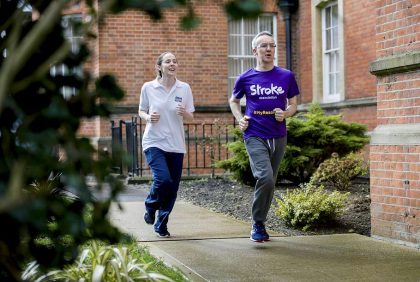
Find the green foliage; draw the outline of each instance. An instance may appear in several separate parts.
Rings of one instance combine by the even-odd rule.
[[[253,177],[251,169],[249,164],[249,160],[242,136],[242,131],[238,128],[233,128],[233,126],[230,130],[236,140],[227,144],[228,150],[232,153],[232,157],[228,159],[219,161],[218,160],[215,164],[216,167],[231,171],[233,174],[233,178],[243,183],[248,184],[253,184],[255,181]]]
[[[341,158],[339,156],[337,153],[333,153],[331,157],[320,164],[320,165],[312,176],[310,180],[311,183],[323,184],[337,190],[347,190],[351,184],[351,180],[358,176],[367,174],[368,168],[361,154],[351,153]]]
[[[228,15],[234,20],[238,20],[244,17],[249,18],[254,18],[258,16],[261,12],[263,8],[263,5],[261,1],[257,0],[235,0],[231,1],[228,1],[225,5],[225,10]]]
[[[303,189],[289,190],[279,198],[275,198],[277,205],[275,208],[276,215],[288,225],[306,231],[318,225],[332,220],[343,212],[347,198],[350,193],[341,193],[337,191],[330,193],[326,192],[323,186],[316,188],[312,184],[308,183],[300,187]]]
[[[19,8],[18,1],[1,1],[0,41],[0,220],[7,228],[0,235],[0,280],[9,281],[19,280],[22,262],[33,258],[43,267],[60,267],[74,260],[77,255],[79,245],[92,238],[101,238],[116,242],[120,237],[119,231],[109,223],[107,216],[110,203],[122,188],[122,184],[109,175],[108,168],[112,166],[112,160],[107,156],[98,154],[89,139],[77,135],[81,120],[92,117],[107,117],[110,113],[109,106],[123,97],[123,92],[110,75],[104,75],[94,79],[87,74],[69,71],[68,75],[51,76],[50,67],[54,64],[62,63],[70,70],[81,69],[90,54],[86,44],[82,43],[77,53],[71,52],[68,41],[64,40],[60,6],[63,10],[66,1],[53,1],[50,7],[50,1],[38,1],[34,4],[39,10],[44,21],[33,21]],[[92,192],[96,189],[101,189],[105,183],[109,184],[111,195],[109,200],[102,202],[95,199]],[[95,188],[89,188],[85,180],[88,175],[93,176],[98,184]],[[68,97],[63,96],[62,92],[65,87],[74,89],[76,94]],[[53,247],[38,243],[39,238],[49,238]],[[90,221],[84,216],[89,208],[92,214]]]
[[[287,179],[295,183],[302,183],[308,181],[310,177],[322,162],[330,157],[332,153],[337,153],[340,155],[345,155],[351,152],[357,152],[369,142],[369,138],[366,134],[367,126],[356,123],[348,123],[343,121],[341,115],[326,115],[319,105],[313,104],[307,113],[299,114],[287,120],[288,134],[288,144],[284,159],[279,170],[279,177]]]
[[[165,266],[163,263],[152,256],[147,249],[141,247],[134,241],[127,245],[112,246],[93,241],[88,244],[81,252],[75,263],[62,269],[51,270],[46,273],[42,272],[38,264],[34,261],[29,263],[22,275],[23,281],[119,281],[186,281],[182,274],[175,269]]]
[[[341,155],[345,155],[351,152],[359,151],[365,145],[369,143],[369,138],[366,134],[367,128],[365,125],[354,123],[347,123],[343,121],[340,115],[333,115],[327,116],[320,107],[319,105],[312,105],[308,112],[287,119],[288,133],[288,142],[284,158],[280,166],[278,179],[285,179],[297,183],[302,183],[307,181],[316,169],[322,162],[330,157],[332,153],[336,152]],[[235,179],[241,182],[248,184],[254,183],[247,154],[240,129],[236,128],[232,131],[237,140],[228,144],[228,149],[232,153],[232,157],[226,160],[217,162],[216,166],[231,171]]]
[[[111,12],[118,13],[130,8],[141,10],[148,14],[152,19],[159,20],[163,18],[163,10],[167,9],[180,7],[185,9],[186,13],[180,17],[180,27],[185,30],[190,30],[200,25],[201,19],[194,11],[194,6],[200,5],[200,1],[182,0],[143,0],[139,1],[133,0],[116,0],[114,1],[102,1],[105,2],[109,2],[109,8]],[[263,12],[263,6],[261,0],[229,0],[227,1],[223,1],[224,10],[229,17],[235,20],[243,18],[254,18]]]
[[[65,30],[61,24],[64,10],[68,7],[69,0],[46,1],[0,0],[0,222],[8,229],[0,233],[0,281],[19,281],[23,262],[33,258],[43,268],[59,268],[76,260],[79,245],[93,238],[102,238],[116,243],[121,235],[110,223],[107,216],[110,204],[117,196],[123,184],[109,174],[110,169],[122,160],[113,160],[105,154],[99,154],[89,140],[77,134],[82,120],[93,118],[109,118],[111,104],[122,99],[124,93],[111,75],[104,74],[95,78],[82,69],[90,56],[87,42],[82,42],[78,50],[73,52],[69,43],[63,36]],[[121,12],[131,7],[145,12],[154,19],[161,19],[163,9],[177,7],[186,8],[186,15],[180,21],[184,28],[190,28],[199,24],[193,9],[193,1],[181,0],[106,0],[100,1],[100,9],[96,11],[96,1],[86,0],[89,15],[85,18],[91,20],[81,23],[70,23],[76,30],[80,30],[85,41],[94,38],[93,28],[103,23],[102,19],[106,14]],[[104,185],[110,188],[110,197],[103,202],[93,196],[94,191],[103,189]],[[51,75],[50,70],[53,65],[64,66],[68,71],[64,74]],[[245,5],[257,0],[240,1],[243,9],[253,14],[253,6]],[[86,176],[92,176],[96,181],[95,187],[87,187]],[[28,2],[39,17],[35,19],[25,9]],[[71,89],[74,94],[66,97],[62,95],[63,89]],[[39,244],[40,238],[49,241],[51,245]],[[87,210],[91,210],[91,217],[85,217]],[[123,154],[115,154],[124,159]]]

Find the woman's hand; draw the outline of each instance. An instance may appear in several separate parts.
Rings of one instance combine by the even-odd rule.
[[[157,112],[152,112],[148,117],[147,121],[153,123],[154,123],[158,122],[160,118],[160,114]]]
[[[184,106],[182,104],[178,104],[176,108],[176,113],[179,115],[183,117],[186,111]]]

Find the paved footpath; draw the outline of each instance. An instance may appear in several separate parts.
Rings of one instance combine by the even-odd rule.
[[[177,201],[169,222],[168,228],[172,236],[164,239],[156,237],[151,226],[143,222],[145,190],[131,188],[119,198],[123,211],[114,204],[111,209],[111,221],[122,230],[133,235],[143,245],[149,246],[151,253],[162,259],[167,263],[180,269],[193,281],[379,281],[406,282],[411,281],[420,282],[420,250],[393,244],[357,234],[351,234],[289,237],[270,231],[272,241],[264,243],[254,243],[249,240],[250,224],[193,205],[183,201]]]

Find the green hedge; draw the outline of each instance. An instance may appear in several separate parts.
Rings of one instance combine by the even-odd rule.
[[[288,144],[286,150],[285,156],[280,166],[278,179],[285,179],[295,183],[303,183],[308,181],[311,176],[321,163],[330,157],[334,153],[341,155],[346,155],[352,152],[357,152],[369,143],[369,138],[366,134],[367,130],[367,126],[356,123],[348,123],[343,120],[341,115],[326,115],[319,105],[313,104],[307,113],[299,113],[293,117],[287,119],[288,137]],[[237,138],[237,140],[228,144],[228,148],[232,155],[232,157],[226,160],[216,162],[216,166],[230,171],[235,179],[247,184],[253,184],[254,180],[252,176],[247,154],[240,130],[236,127],[232,132]]]

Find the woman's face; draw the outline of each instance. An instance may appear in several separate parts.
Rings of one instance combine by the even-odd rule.
[[[166,76],[169,77],[171,76],[174,77],[176,76],[176,72],[178,65],[176,57],[171,53],[164,54],[161,66],[158,66],[160,70],[162,73],[162,77]]]

